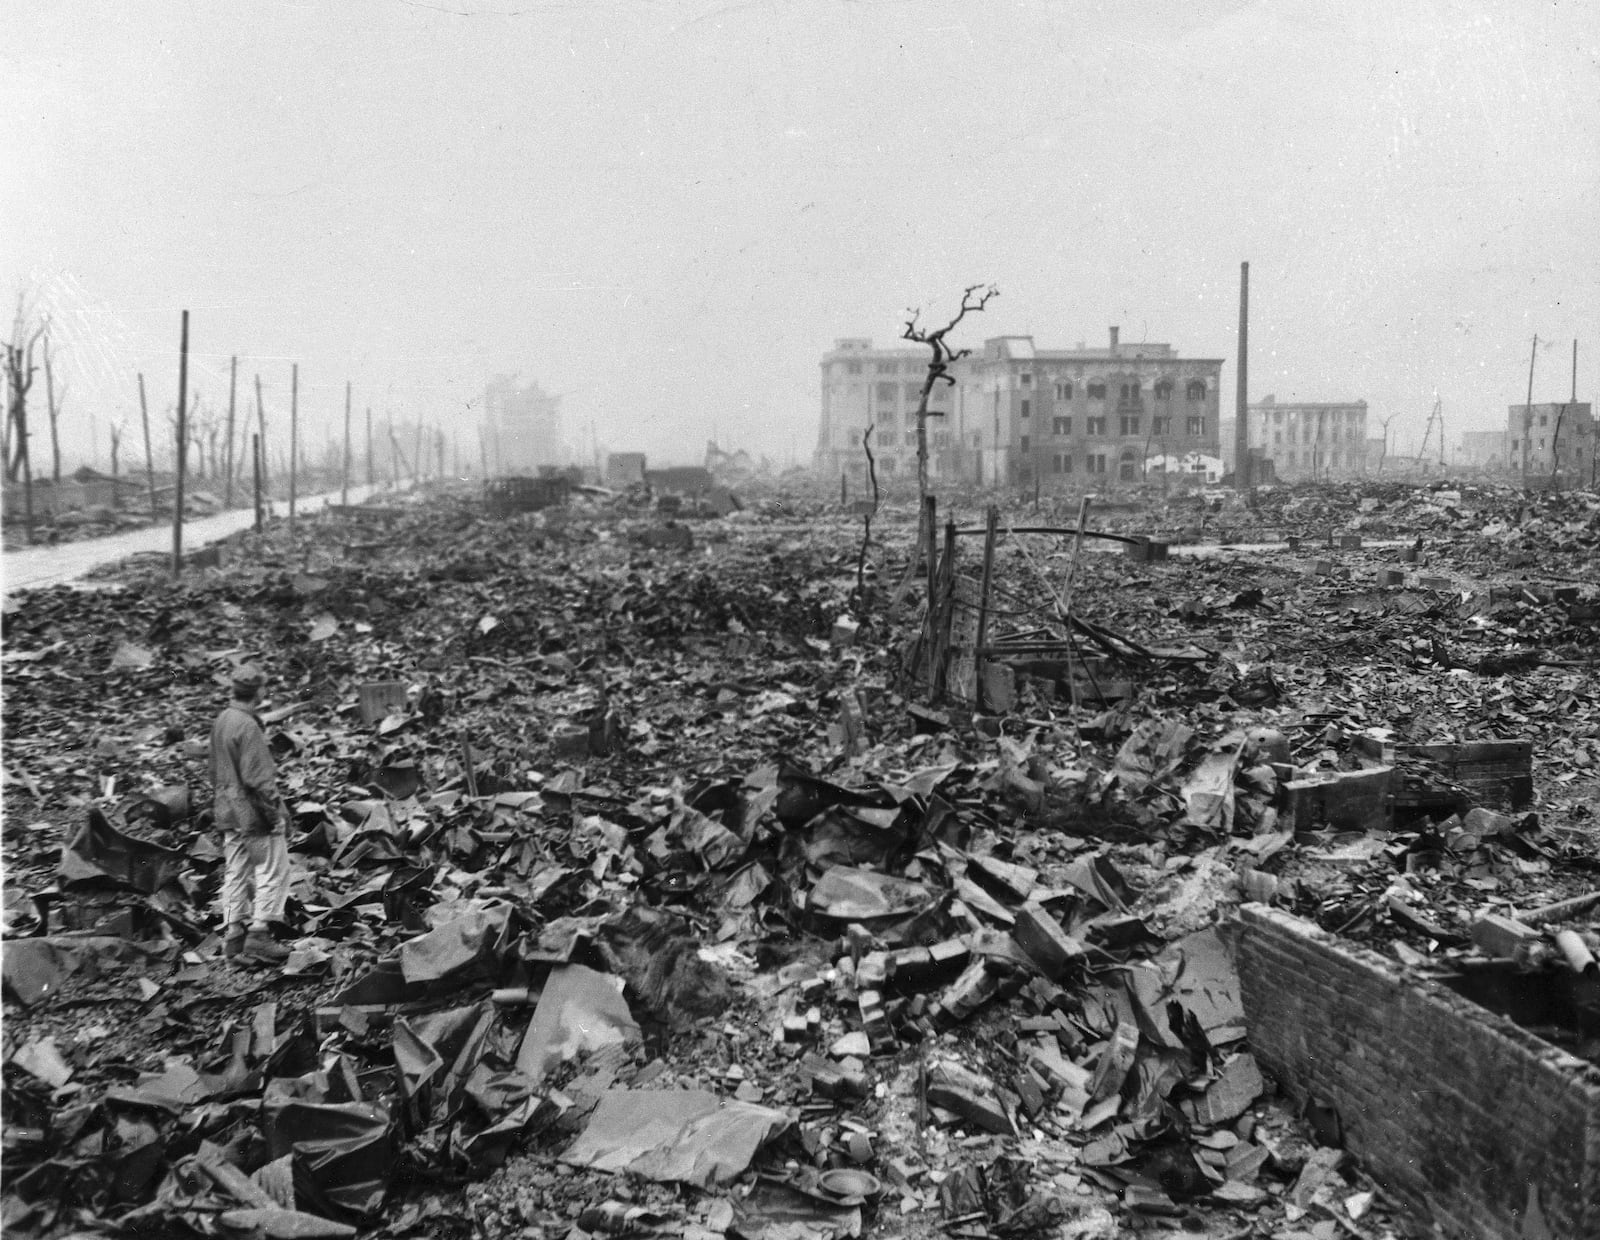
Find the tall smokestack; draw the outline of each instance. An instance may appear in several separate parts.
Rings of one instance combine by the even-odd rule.
[[[1119,326],[1111,326],[1109,330],[1110,350],[1113,354],[1117,351],[1119,343]]]
[[[1252,485],[1248,424],[1248,285],[1249,263],[1241,262],[1241,274],[1238,343],[1235,443],[1235,487],[1243,491]]]

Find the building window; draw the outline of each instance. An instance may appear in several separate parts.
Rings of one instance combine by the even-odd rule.
[[[1026,435],[1020,436],[1020,450],[1025,453],[1030,450],[1030,437]]]
[[[1089,454],[1086,458],[1086,472],[1093,474],[1105,474],[1107,470],[1107,457],[1103,454]]]
[[[1155,399],[1162,401],[1170,400],[1173,386],[1170,380],[1163,380],[1156,383],[1154,390]]]
[[[1194,437],[1203,436],[1205,433],[1205,420],[1204,416],[1192,416],[1187,417],[1187,432],[1189,436]]]
[[[1512,439],[1510,442],[1510,448],[1513,452],[1518,449],[1518,440]]]
[[[1203,381],[1195,380],[1188,383],[1186,391],[1187,399],[1191,401],[1197,401],[1204,400],[1206,396],[1206,386]]]
[[[1073,399],[1073,384],[1070,382],[1057,382],[1055,385],[1055,396],[1058,401],[1064,401]]]
[[[1069,454],[1056,453],[1053,459],[1054,472],[1061,474],[1069,474],[1073,472],[1073,456]]]
[[[1282,432],[1276,431],[1273,434],[1273,441],[1274,445],[1280,445],[1282,442]]]
[[[1028,399],[1023,399],[1020,403],[1020,416],[1023,418],[1029,418],[1031,414],[1031,401]]]
[[[904,412],[904,422],[909,425],[914,425],[917,420],[917,412],[915,408],[907,408]]]
[[[1542,428],[1548,425],[1548,413],[1541,413],[1539,420],[1539,424]]]
[[[1103,383],[1089,383],[1087,390],[1087,394],[1090,400],[1104,400],[1106,396],[1106,385]]]
[[[1104,436],[1107,432],[1107,418],[1103,416],[1090,416],[1087,420],[1087,434],[1091,436]]]
[[[920,402],[921,392],[921,385],[916,383],[908,383],[904,385],[904,395],[907,402],[915,404]]]
[[[1341,467],[1341,454],[1337,450],[1330,453],[1329,464],[1330,468],[1337,469]]]
[[[849,375],[860,375],[862,372],[862,367],[860,362],[853,361],[846,364],[846,370]]]
[[[916,431],[909,431],[905,433],[905,444],[909,447],[915,447],[917,443],[917,435]]]
[[[879,405],[889,406],[895,404],[897,385],[891,382],[878,382],[875,386],[875,394],[876,400]]]
[[[1123,451],[1119,464],[1119,478],[1124,481],[1133,481],[1137,475],[1137,470],[1135,454],[1131,450]]]
[[[1283,412],[1281,410],[1273,412],[1273,425],[1277,426],[1282,424],[1283,418]]]
[[[876,373],[882,375],[889,375],[898,373],[898,363],[894,361],[880,361],[876,363]]]
[[[1171,416],[1163,415],[1152,418],[1152,434],[1156,436],[1164,436],[1170,433],[1171,425]]]
[[[1021,385],[1024,387],[1031,387],[1033,383],[1033,374],[1030,372],[1023,372],[1021,375]]]
[[[1058,436],[1069,436],[1072,432],[1072,418],[1069,416],[1062,417],[1058,416],[1053,419],[1052,428],[1054,434]]]
[[[1138,382],[1122,383],[1120,390],[1120,401],[1124,404],[1138,404],[1141,400],[1141,388]]]
[[[1121,415],[1120,420],[1120,433],[1125,436],[1139,434],[1141,419],[1139,415]]]

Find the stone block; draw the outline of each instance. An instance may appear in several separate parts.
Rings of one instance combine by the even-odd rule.
[[[1360,771],[1329,774],[1289,781],[1280,789],[1279,826],[1290,830],[1304,831],[1325,825],[1340,830],[1380,830],[1388,828],[1392,820],[1391,782],[1393,773],[1392,767],[1383,766]]]

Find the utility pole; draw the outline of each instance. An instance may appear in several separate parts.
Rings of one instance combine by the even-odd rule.
[[[1535,334],[1531,348],[1527,398],[1524,411],[1524,423],[1522,440],[1521,480],[1523,489],[1527,490],[1532,423],[1532,399],[1534,368],[1539,338]]]
[[[370,405],[366,410],[366,481],[369,488],[375,485],[372,433],[372,411]]]
[[[1249,262],[1241,262],[1238,341],[1235,443],[1236,471],[1235,484],[1237,490],[1243,492],[1252,488],[1252,469],[1249,451],[1248,412],[1248,286]]]
[[[181,322],[180,357],[177,415],[175,500],[174,505],[172,571],[175,578],[182,572],[182,523],[183,519],[187,429],[187,362],[189,327],[189,311],[183,310]]]
[[[350,456],[351,452],[350,431],[352,389],[351,382],[347,380],[344,426],[344,449],[341,500],[341,505],[348,505],[349,478],[351,461]]]
[[[230,361],[230,391],[228,411],[226,449],[226,473],[224,507],[231,508],[231,504],[235,466],[234,438],[235,426],[237,364],[238,358],[235,354]]]
[[[262,473],[262,483],[265,488],[271,484],[267,468],[267,440],[265,426],[264,404],[260,376],[255,374],[255,387],[257,410],[257,433],[259,437],[260,466]]]
[[[158,518],[154,480],[153,461],[148,410],[145,387],[142,372],[138,376],[138,382],[144,441],[146,451],[147,471],[147,483],[153,523]]]
[[[296,363],[292,365],[291,388],[291,438],[289,468],[290,477],[289,496],[289,538],[292,546],[295,533],[297,490],[298,438],[297,397],[298,383],[298,367]]]
[[[260,435],[256,434],[252,436],[252,459],[255,532],[259,535],[263,528],[262,483],[262,453]]]
[[[1565,417],[1570,407],[1576,403],[1577,361],[1577,339],[1573,339],[1572,388],[1570,402],[1563,405],[1556,422],[1552,444],[1553,465],[1551,478],[1552,486],[1559,490],[1561,435]]]

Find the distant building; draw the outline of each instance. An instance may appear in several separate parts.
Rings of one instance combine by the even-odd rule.
[[[1544,477],[1558,476],[1569,483],[1588,482],[1594,477],[1595,426],[1590,403],[1557,403],[1509,406],[1505,435],[1508,470]]]
[[[1273,460],[1276,478],[1285,481],[1359,476],[1376,467],[1376,459],[1369,450],[1367,405],[1365,401],[1338,403],[1279,403],[1271,393],[1249,406],[1248,443],[1253,456]],[[1225,421],[1222,447],[1228,470],[1233,471],[1235,450],[1234,418]]]
[[[1047,490],[1145,479],[1152,473],[1151,464],[1195,458],[1195,472],[1211,472],[1198,458],[1220,460],[1218,410],[1221,359],[1187,359],[1165,343],[1123,344],[1113,326],[1107,347],[1040,350],[1031,336],[996,336],[950,368],[955,384],[937,384],[930,395],[928,437],[930,475],[994,485],[1035,481]],[[862,477],[866,471],[860,436],[872,424],[874,453],[880,478],[914,475],[916,468],[916,414],[928,358],[927,349],[873,349],[868,338],[839,340],[822,361],[822,414],[816,458],[819,469]]]
[[[646,454],[629,452],[627,453],[609,453],[606,458],[605,483],[608,487],[623,488],[644,483],[646,471]]]
[[[906,461],[915,474],[915,415],[930,353],[926,348],[873,349],[871,338],[840,338],[821,362],[821,404],[818,439],[814,460],[820,472],[864,479],[868,468],[862,440],[869,426],[873,431],[870,445],[881,479],[903,472]],[[930,400],[930,410],[948,411],[951,406],[949,385],[939,384],[940,390]],[[943,430],[942,419],[929,419],[930,454],[936,432]]]
[[[566,455],[563,437],[559,397],[546,394],[537,381],[519,387],[515,376],[503,375],[492,380],[485,389],[483,420],[485,451],[491,473],[503,475],[537,475],[541,467],[564,465]]]
[[[1507,468],[1507,432],[1503,430],[1489,431],[1469,431],[1461,433],[1458,451],[1458,462],[1464,466],[1486,470],[1497,471]]]

